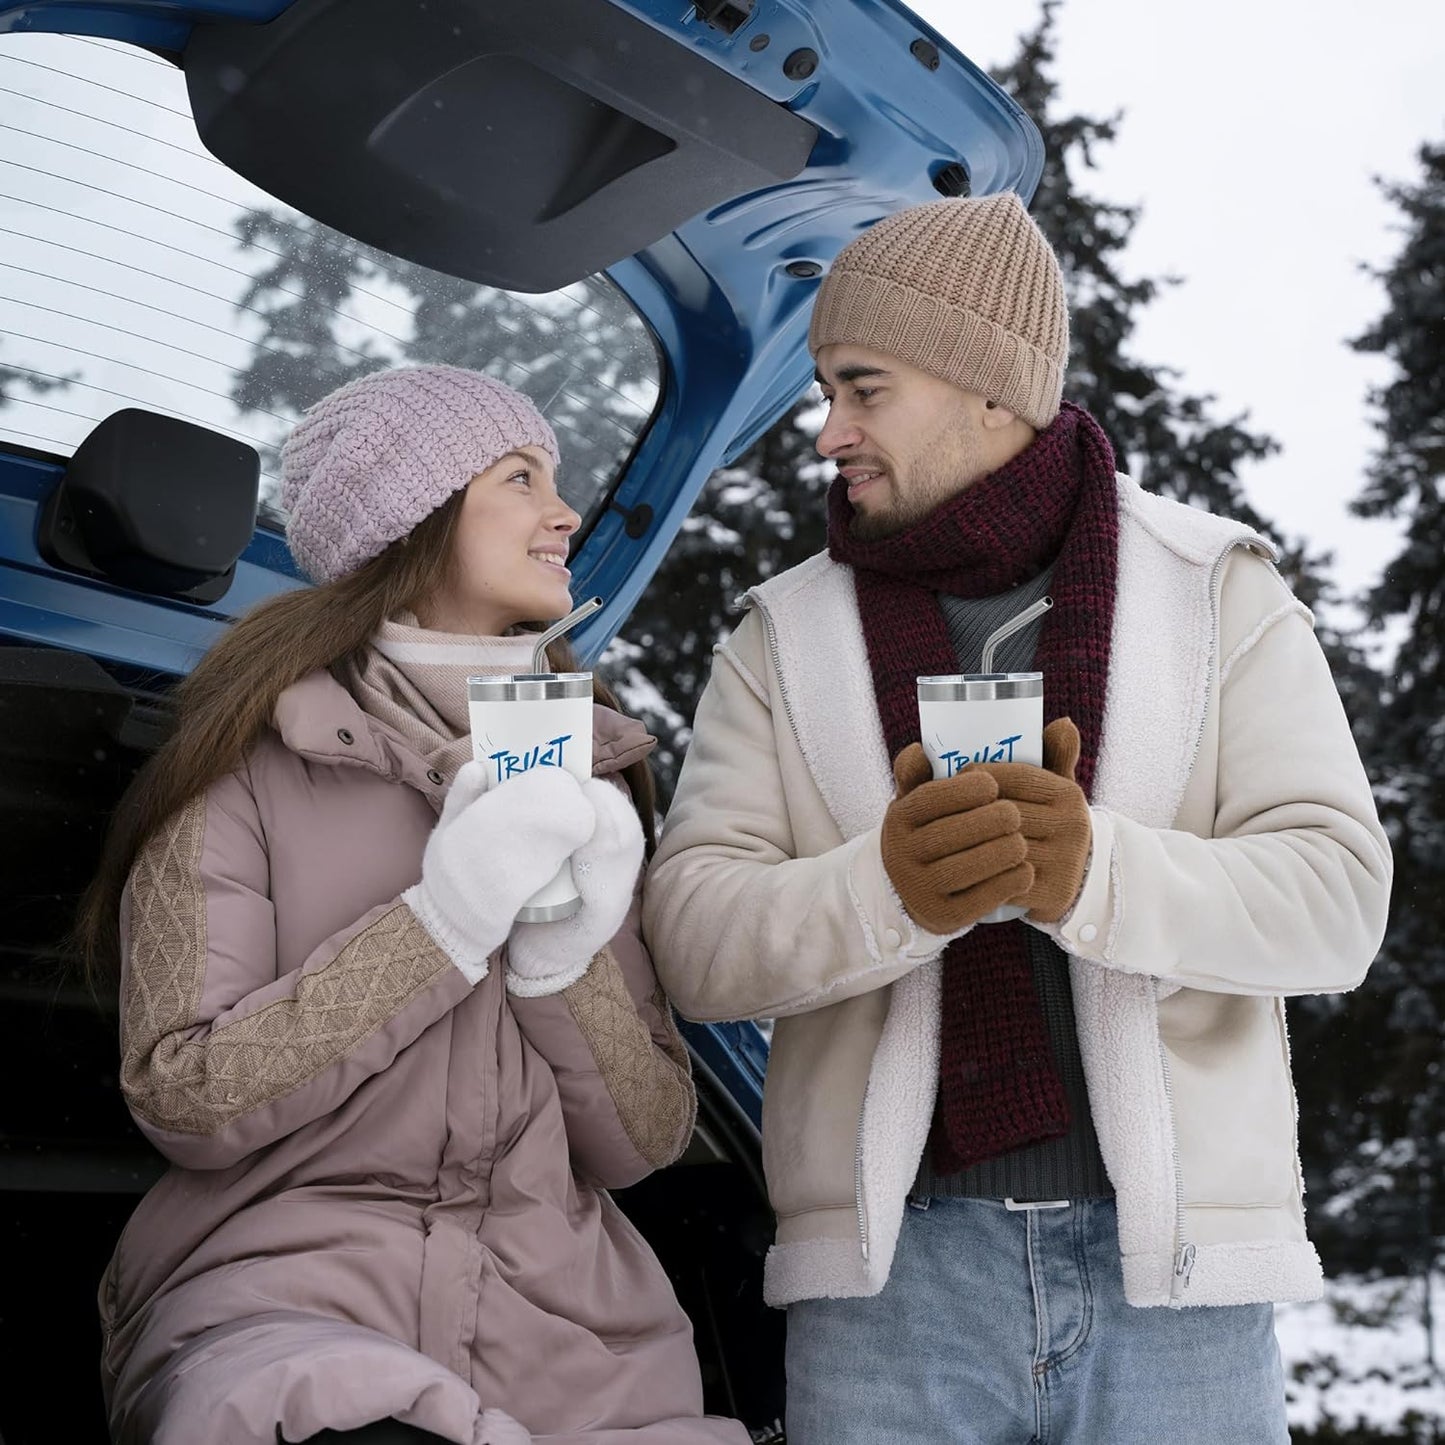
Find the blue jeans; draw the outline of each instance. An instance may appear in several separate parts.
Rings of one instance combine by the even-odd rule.
[[[1012,1211],[998,1201],[936,1198],[909,1202],[889,1281],[876,1297],[803,1301],[788,1307],[786,1431],[792,1445],[1288,1445],[1283,1376],[1270,1305],[1138,1309],[1124,1301],[1113,1200],[1084,1200],[1061,1208]]]

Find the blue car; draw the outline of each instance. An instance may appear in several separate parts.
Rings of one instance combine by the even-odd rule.
[[[481,367],[531,394],[554,424],[563,450],[562,490],[584,519],[574,554],[574,595],[606,599],[573,640],[592,663],[626,621],[711,471],[737,458],[802,396],[813,376],[804,336],[817,280],[841,245],[882,214],[939,195],[1033,192],[1044,160],[1038,131],[1007,95],[934,31],[893,0],[429,0],[0,0],[0,1251],[0,1441],[103,1441],[94,1287],[121,1225],[162,1164],[130,1122],[116,1086],[115,1021],[57,952],[117,798],[165,733],[169,690],[236,616],[276,591],[304,585],[283,543],[276,450],[299,412],[342,381],[388,364],[436,361]],[[701,1101],[696,1137],[682,1161],[618,1197],[663,1259],[694,1322],[710,1410],[742,1418],[758,1441],[783,1439],[782,1316],[761,1305],[761,1267],[772,1230],[757,1148],[767,1038],[749,1024],[687,1027]]]

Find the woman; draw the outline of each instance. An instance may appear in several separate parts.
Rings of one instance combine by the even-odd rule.
[[[580,520],[556,492],[554,433],[527,399],[477,372],[421,366],[371,374],[326,396],[296,427],[282,454],[289,544],[316,587],[285,593],[238,622],[179,688],[177,731],[127,794],[80,923],[93,967],[120,969],[123,1090],[135,1119],[173,1165],[133,1213],[102,1283],[103,1380],[114,1438],[123,1442],[425,1441],[652,1445],[747,1441],[741,1425],[705,1415],[691,1329],[657,1260],[606,1194],[675,1159],[689,1140],[695,1104],[687,1059],[638,934],[635,896],[652,815],[648,735],[597,688],[594,778],[538,767],[488,791],[467,739],[466,676],[530,670],[532,639],[519,629],[569,612],[568,539]],[[583,908],[563,923],[514,923],[519,908],[571,856]]]

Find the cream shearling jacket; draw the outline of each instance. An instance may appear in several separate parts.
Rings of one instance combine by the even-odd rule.
[[[1320,1262],[1305,1232],[1283,997],[1351,989],[1361,981],[1383,937],[1392,868],[1388,843],[1310,615],[1276,573],[1270,544],[1239,524],[1151,495],[1121,476],[1118,587],[1103,735],[1092,803],[1093,848],[1080,895],[1062,925],[1046,929],[1070,956],[1075,1012],[1093,1117],[1117,1202],[1125,1290],[1132,1305],[1212,1305],[1311,1298],[1322,1290]],[[681,1013],[696,1020],[775,1019],[763,1112],[763,1156],[778,1227],[764,1281],[768,1302],[874,1294],[884,1286],[932,1114],[937,1080],[941,953],[946,940],[921,931],[905,913],[881,863],[880,824],[893,790],[850,571],[820,555],[752,590],[743,622],[719,650],[644,899],[644,925],[661,979]]]

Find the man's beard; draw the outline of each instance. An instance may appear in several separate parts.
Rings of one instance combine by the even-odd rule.
[[[856,508],[849,534],[858,541],[867,542],[889,539],[912,528],[984,475],[979,442],[970,428],[962,406],[957,411],[941,419],[933,436],[916,450],[909,464],[912,475],[906,486],[900,484],[898,474],[883,466],[880,458],[864,453],[849,458],[846,465],[874,468],[883,474],[887,505],[868,513]]]
[[[899,493],[892,473],[885,473],[890,491],[890,506],[870,513],[856,510],[848,530],[855,540],[866,542],[885,540],[908,530],[955,496],[960,489],[950,486],[935,475],[920,479],[907,493]]]

